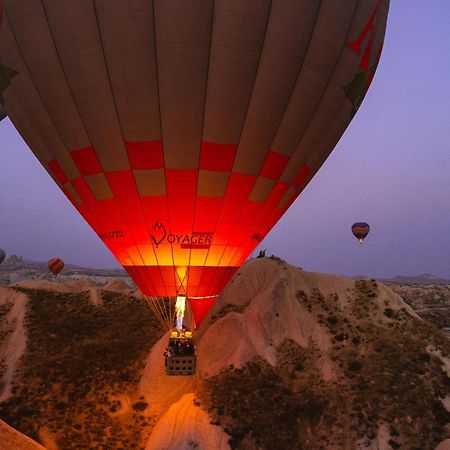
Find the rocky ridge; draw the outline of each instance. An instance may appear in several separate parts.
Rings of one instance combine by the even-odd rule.
[[[54,405],[49,399],[61,394],[60,380],[46,380],[49,401],[24,418],[21,413],[33,396],[22,394],[20,376],[37,365],[45,370],[45,363],[30,358],[25,349],[21,365],[15,373],[15,396],[0,405],[14,427],[61,449],[81,448],[88,441],[91,448],[120,448],[119,442],[132,438],[136,449],[184,449],[233,448],[245,450],[264,448],[320,449],[431,448],[450,436],[449,423],[450,393],[448,373],[450,348],[447,339],[434,327],[418,317],[410,306],[388,287],[374,280],[354,281],[343,277],[305,272],[274,258],[262,258],[245,263],[224,291],[195,336],[198,352],[198,373],[193,377],[166,377],[162,355],[168,338],[147,329],[147,339],[158,341],[149,349],[138,350],[144,341],[129,332],[140,322],[143,310],[123,287],[113,283],[110,290],[98,289],[99,301],[94,303],[85,284],[76,292],[71,287],[53,294],[49,283],[39,290],[37,285],[14,288],[30,298],[26,319],[28,336],[32,336],[35,328],[40,330],[40,345],[45,347],[59,342],[58,337],[44,336],[39,320],[44,320],[56,335],[66,329],[76,313],[78,326],[71,330],[77,337],[59,351],[75,352],[78,358],[88,358],[86,351],[102,343],[105,336],[118,335],[114,348],[119,350],[134,342],[136,353],[131,372],[119,372],[113,388],[101,364],[112,364],[107,354],[97,353],[98,375],[80,372],[84,384],[92,389],[81,399],[72,396],[81,394],[68,388],[62,400]],[[54,325],[52,315],[42,316],[46,305],[58,305],[61,317],[67,308],[74,308],[67,318]],[[119,334],[115,328],[119,323],[129,331]],[[61,431],[71,436],[72,443],[61,438]],[[55,360],[65,375],[63,361]],[[130,381],[120,382],[120,376],[126,375]],[[83,411],[83,417],[74,416],[75,411]],[[93,381],[102,379],[102,389]]]

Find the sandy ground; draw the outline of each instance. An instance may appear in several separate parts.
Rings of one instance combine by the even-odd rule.
[[[165,413],[170,406],[181,398],[185,394],[193,391],[196,383],[198,380],[198,375],[192,376],[167,376],[165,372],[164,358],[163,354],[168,342],[168,332],[152,348],[147,360],[139,386],[139,395],[143,395],[150,406],[149,411],[153,415],[160,416]]]
[[[392,450],[392,447],[388,443],[389,439],[391,438],[388,424],[382,423],[379,427],[377,435],[375,439],[369,444],[367,444],[367,440],[363,439],[356,444],[356,450]]]
[[[198,371],[196,377],[169,377],[165,375],[163,353],[168,339],[167,334],[155,345],[149,355],[140,385],[140,392],[151,406],[151,413],[160,418],[148,445],[148,449],[179,449],[189,448],[187,442],[199,443],[208,442],[209,448],[219,448],[222,430],[216,426],[219,441],[209,444],[209,436],[196,434],[196,412],[186,399],[191,397],[199,378],[214,375],[231,364],[235,367],[241,367],[254,356],[259,356],[276,365],[276,347],[286,339],[292,339],[305,348],[313,344],[322,350],[321,373],[325,381],[332,382],[336,377],[332,361],[328,359],[331,343],[328,331],[319,324],[316,318],[296,296],[300,290],[311,297],[316,288],[325,296],[336,294],[337,307],[344,313],[351,314],[354,292],[354,281],[340,276],[305,272],[282,262],[276,263],[268,259],[261,259],[245,265],[221,295],[195,336],[198,353],[197,363]],[[374,320],[380,322],[388,321],[383,312],[387,305],[394,310],[406,309],[413,316],[418,317],[409,306],[388,287],[378,282],[379,294],[375,301],[379,303],[378,312]],[[361,442],[360,449],[388,450],[389,429],[381,426],[377,437],[369,447]],[[217,319],[221,310],[231,305],[237,310]],[[165,427],[171,430],[165,438],[161,430]],[[188,413],[194,415],[192,419],[187,417]]]
[[[302,291],[310,298],[318,288],[324,296],[336,295],[336,306],[344,313],[351,314],[354,292],[354,281],[344,277],[306,272],[282,262],[275,262],[267,258],[246,263],[223,292],[195,336],[198,353],[197,364],[198,370],[196,376],[178,377],[166,377],[163,353],[168,341],[167,334],[156,343],[149,353],[137,392],[136,398],[142,396],[149,405],[147,412],[158,420],[153,432],[148,442],[147,449],[228,449],[228,437],[220,427],[211,425],[209,415],[194,403],[194,392],[200,378],[214,375],[231,364],[240,368],[255,356],[259,356],[276,365],[276,347],[287,339],[292,339],[305,348],[313,345],[320,349],[323,356],[320,364],[323,379],[331,383],[336,377],[332,360],[328,359],[331,343],[329,334],[298,296]],[[25,332],[23,325],[27,296],[5,288],[0,288],[0,302],[9,302],[14,292],[14,304],[7,317],[14,325],[14,330],[7,338],[4,351],[7,367],[4,379],[6,387],[2,397],[11,395],[11,380],[18,361],[25,348]],[[88,291],[93,305],[101,305],[101,289],[84,279],[61,283],[44,280],[30,280],[19,284],[24,287],[65,292]],[[379,295],[375,301],[379,303],[378,313],[374,320],[380,322],[388,320],[383,313],[387,305],[394,310],[405,308],[412,315],[417,317],[410,307],[388,287],[378,282]],[[389,434],[386,427],[381,426],[377,437],[369,448],[380,450],[388,449],[387,442]],[[102,289],[126,293],[130,292],[123,283],[113,280]],[[125,415],[132,410],[129,397],[120,399],[123,407],[117,415]],[[224,307],[235,310],[221,317],[221,312]],[[446,444],[442,443],[438,450],[450,449]],[[450,368],[450,360],[442,363]]]
[[[96,288],[90,288],[89,291],[90,299],[91,303],[95,306],[99,306],[102,304],[101,291],[100,289]]]
[[[442,442],[437,446],[435,450],[450,450],[450,439],[446,439],[446,440]]]
[[[23,321],[25,316],[26,306],[28,300],[27,296],[8,288],[0,288],[0,303],[5,303],[12,302],[12,307],[4,319],[5,326],[11,327],[12,331],[7,335],[2,345],[1,353],[6,367],[2,380],[4,388],[0,395],[0,402],[4,401],[12,395],[12,386],[13,376],[18,364],[20,358],[25,350],[26,344],[26,335]]]
[[[232,364],[236,367],[241,367],[254,356],[259,356],[276,365],[276,348],[286,339],[292,339],[305,348],[313,343],[326,355],[332,346],[329,333],[318,323],[317,319],[296,296],[300,290],[311,297],[316,288],[325,296],[337,294],[337,305],[342,312],[351,314],[353,298],[354,281],[341,276],[305,272],[283,262],[276,263],[268,258],[246,263],[223,292],[198,331],[196,335],[198,352],[202,356],[198,364],[200,374],[210,376],[216,374],[227,365]],[[376,300],[380,305],[375,321],[384,322],[388,320],[383,313],[386,303],[393,311],[405,308],[411,315],[418,317],[407,304],[387,287],[378,282],[380,294]],[[322,374],[325,380],[330,381],[334,379],[333,363],[324,357]],[[228,304],[241,308],[240,312],[230,313],[216,322],[212,319]],[[229,337],[224,345],[224,340],[216,338],[219,334]]]
[[[199,407],[194,404],[194,394],[190,393],[185,395],[177,402],[173,404],[161,418],[154,429],[146,447],[147,450],[190,450],[194,449],[201,450],[229,450],[230,448],[228,444],[229,436],[223,432],[220,427],[212,425],[209,415]]]
[[[110,291],[127,292],[131,291],[130,290],[126,283],[122,280],[116,279],[112,279],[105,285],[104,285],[102,289]]]
[[[46,450],[59,450],[59,448],[56,442],[55,438],[53,434],[48,428],[44,427],[39,430],[39,439],[42,443]]]
[[[19,432],[14,429],[1,420],[0,421],[0,450],[46,450],[44,447],[37,443],[33,440]]]
[[[430,346],[426,349],[431,355],[436,356],[441,360],[442,364],[442,368],[447,374],[450,378],[450,358],[447,357],[443,355],[441,351],[436,349]],[[450,395],[447,395],[442,401],[446,409],[450,412]],[[450,450],[450,439],[449,441],[449,450]],[[450,423],[448,427],[450,431]]]

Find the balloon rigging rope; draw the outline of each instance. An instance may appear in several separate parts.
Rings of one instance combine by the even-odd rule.
[[[159,313],[156,309],[154,305],[150,299],[145,296],[144,297],[148,305],[151,309],[153,313],[161,323],[162,319],[162,318]]]
[[[172,310],[171,305],[172,307],[171,302],[169,297],[169,303],[168,301],[169,307],[169,317],[172,318]]]
[[[154,297],[150,297],[152,304],[157,312],[158,312],[158,314],[161,319],[161,320],[165,320],[164,318],[164,314],[160,307],[159,308],[158,299]]]
[[[161,323],[169,331],[173,328],[174,312],[172,313],[171,303],[171,299],[168,297],[158,298],[160,297],[148,297],[144,295],[145,300],[150,307],[152,311]]]
[[[156,303],[154,298],[145,296],[144,297],[155,315],[163,326],[167,327],[167,322],[164,318]]]
[[[167,329],[170,330],[170,318],[168,315],[166,306],[165,302],[165,298],[152,297],[153,300],[156,306],[159,310],[161,315],[162,316],[165,323]]]

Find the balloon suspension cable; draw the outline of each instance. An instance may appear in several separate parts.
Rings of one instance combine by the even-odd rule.
[[[173,329],[174,318],[174,314],[172,312],[171,303],[174,301],[169,297],[154,297],[143,295],[146,301],[155,316],[163,326],[165,328],[169,331]]]
[[[186,308],[187,297],[184,295],[177,295],[176,299],[173,297],[155,297],[143,295],[143,296],[154,315],[163,326],[165,328],[169,331],[173,330],[175,321],[176,323],[176,329],[180,332],[183,328],[183,324]]]
[[[172,300],[171,302],[169,298],[168,305],[168,317],[169,317],[171,321],[170,325],[173,327],[174,315],[174,313],[172,311]]]

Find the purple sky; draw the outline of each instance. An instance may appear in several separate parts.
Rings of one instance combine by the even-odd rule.
[[[366,99],[338,145],[317,175],[259,247],[307,270],[350,275],[363,274],[376,277],[389,277],[401,274],[412,275],[427,272],[450,279],[450,2],[446,0],[410,0],[391,2],[385,46],[378,70]],[[53,182],[6,118],[0,125],[0,248],[28,259],[44,260],[54,256],[62,257],[66,262],[91,267],[119,267],[118,263]],[[366,221],[372,226],[371,233],[361,247],[351,234],[350,227],[354,221]]]

